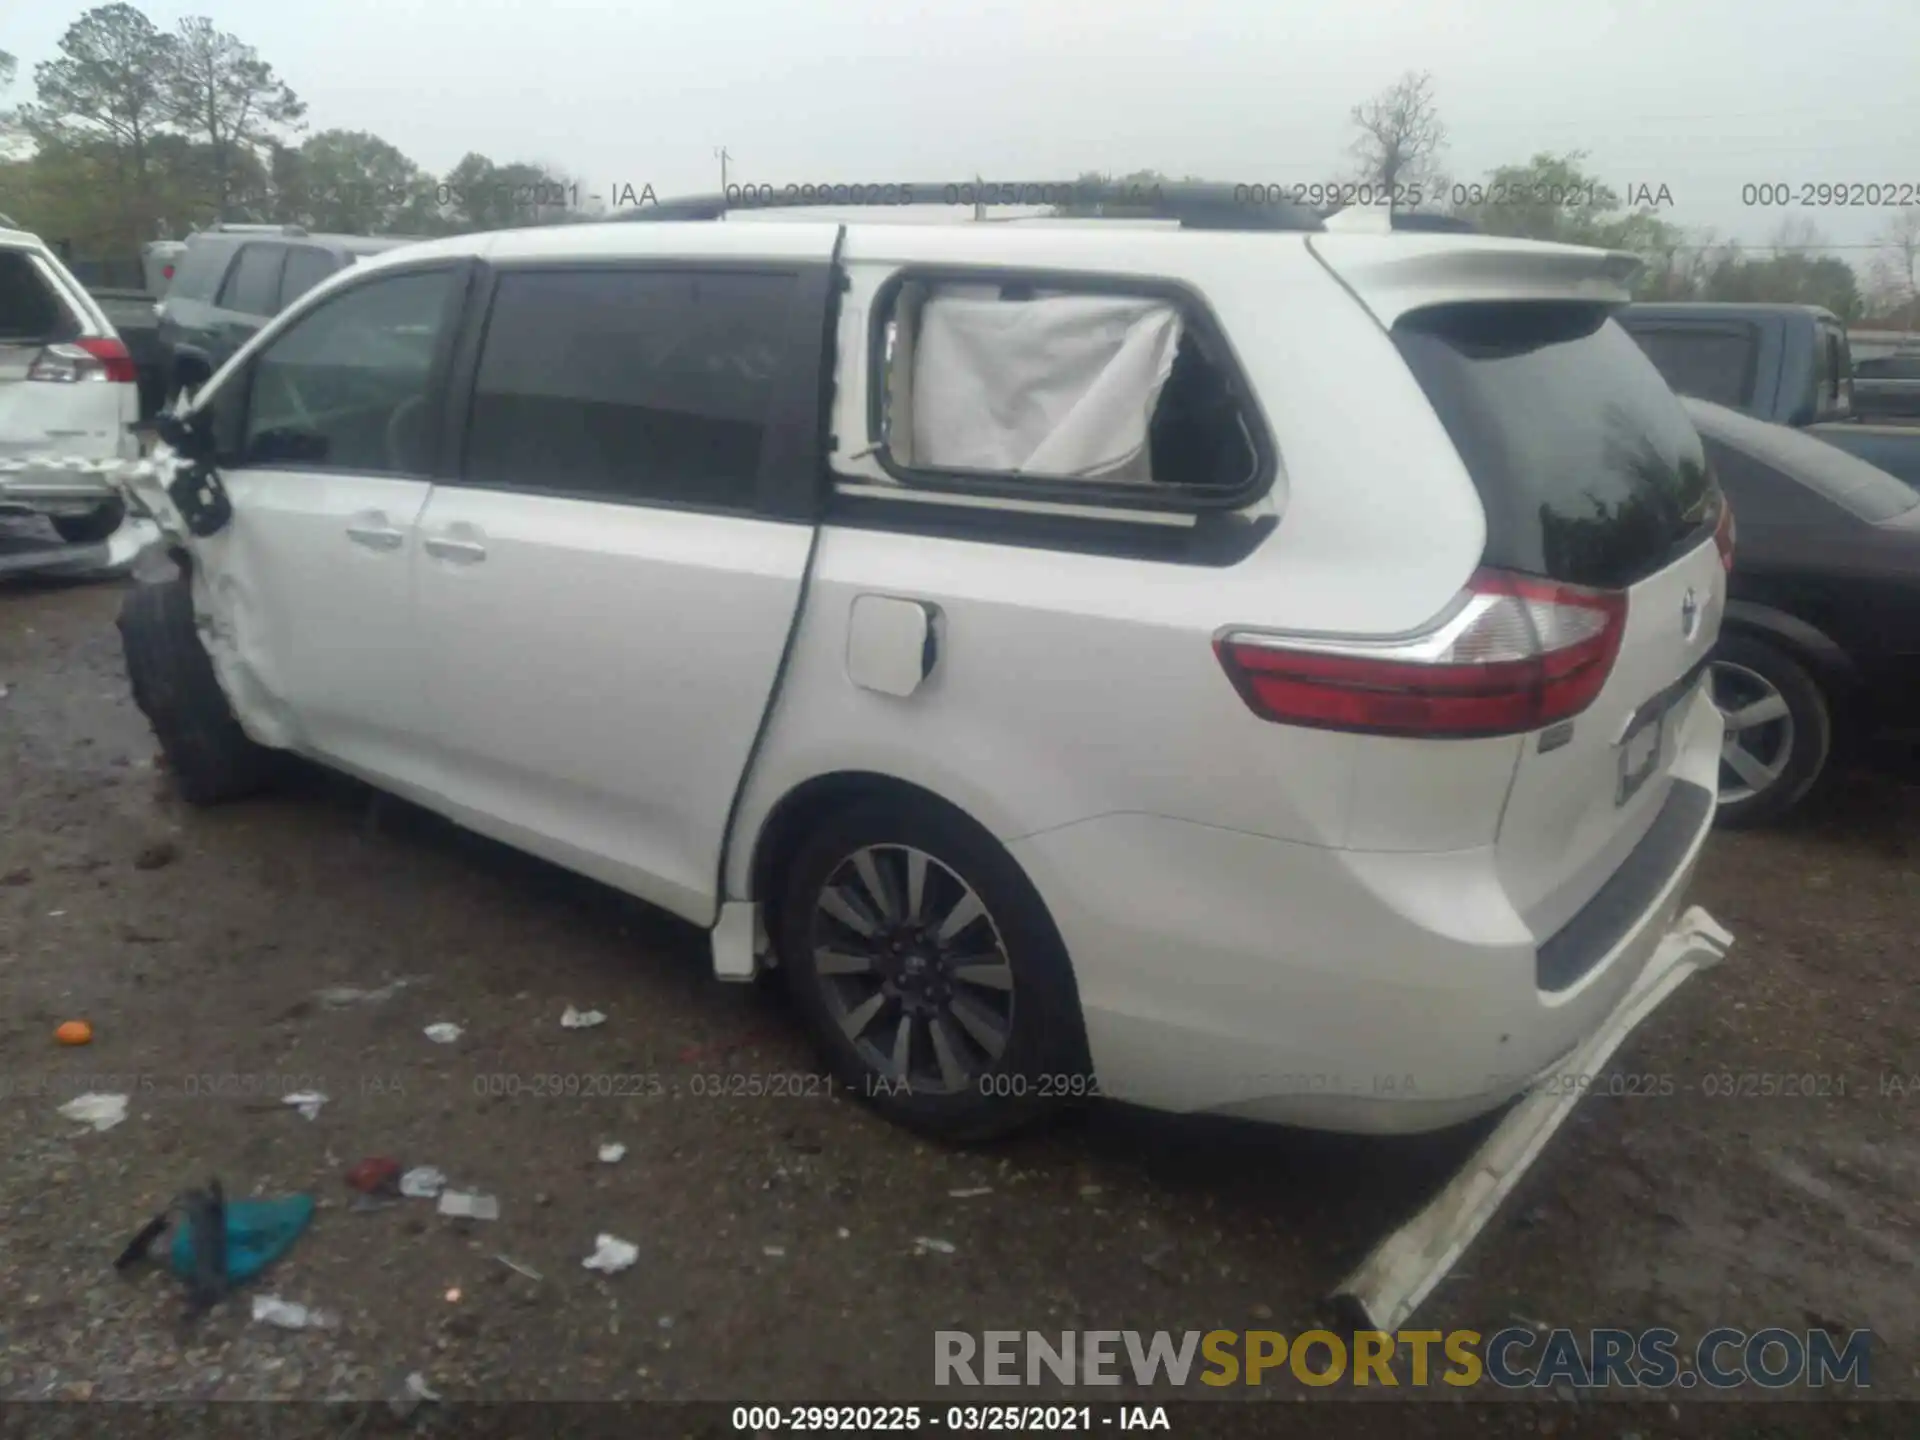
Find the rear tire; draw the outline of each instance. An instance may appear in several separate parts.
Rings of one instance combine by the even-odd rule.
[[[92,511],[80,515],[48,517],[55,531],[67,544],[91,544],[103,541],[119,530],[124,521],[126,512],[124,501],[115,498]]]
[[[1786,649],[1744,633],[1722,636],[1710,663],[1713,698],[1729,721],[1720,772],[1719,824],[1735,829],[1772,824],[1804,800],[1827,773],[1834,733],[1831,701],[1803,664]]]
[[[960,813],[906,798],[887,797],[858,803],[826,819],[803,843],[788,868],[777,924],[782,973],[823,1057],[840,1084],[897,1123],[941,1139],[970,1143],[1011,1133],[1094,1093],[1075,982],[1064,947],[1042,901],[1018,865],[991,835]],[[871,935],[840,920],[849,902]],[[877,899],[869,877],[878,879],[884,895]]]
[[[269,784],[279,772],[281,755],[246,736],[233,714],[199,636],[189,581],[185,577],[136,586],[127,594],[117,621],[134,700],[149,721],[184,799],[199,807],[252,795]]]

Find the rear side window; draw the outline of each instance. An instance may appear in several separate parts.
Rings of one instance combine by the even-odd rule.
[[[1859,361],[1854,368],[1857,378],[1873,379],[1920,380],[1920,355],[1897,355]]]
[[[1900,516],[1920,505],[1920,494],[1868,460],[1794,430],[1780,434],[1755,437],[1754,443],[1737,445],[1709,434],[1706,438],[1709,455],[1735,509],[1736,520],[1744,517],[1743,500],[1749,490],[1760,499],[1762,522],[1783,525],[1824,517],[1830,524],[1836,509],[1870,524]]]
[[[1714,518],[1715,495],[1699,436],[1659,373],[1603,306],[1534,302],[1433,307],[1404,317],[1393,336],[1453,441],[1479,492],[1487,515],[1486,564],[1574,584],[1612,588],[1630,585],[1663,567]]]
[[[82,333],[77,320],[27,253],[17,250],[0,250],[0,343],[15,342],[59,343],[75,339]]]
[[[221,308],[255,316],[272,315],[277,307],[281,272],[286,246],[248,243],[244,245],[222,288],[217,303]]]
[[[1755,529],[1817,526],[1829,529],[1845,521],[1848,513],[1820,493],[1796,481],[1790,475],[1725,442],[1705,436],[1705,448],[1717,478],[1731,503],[1738,525]]]
[[[1237,372],[1221,336],[1176,294],[1103,292],[1098,278],[1068,290],[1010,275],[1005,279],[908,277],[883,298],[884,317],[875,364],[876,427],[889,474],[907,483],[1017,495],[1021,489],[1077,500],[1216,502],[1250,493],[1262,478],[1263,463]]]
[[[788,350],[791,276],[727,272],[581,270],[503,273],[498,281],[476,379],[463,473],[473,483],[597,498],[748,509],[755,500],[768,417]]]
[[[1629,332],[1675,392],[1741,410],[1750,404],[1758,349],[1758,337],[1750,327],[1629,326]]]
[[[281,283],[277,313],[333,273],[336,267],[333,257],[326,251],[311,247],[297,246],[288,248]]]
[[[199,243],[189,243],[176,261],[176,270],[167,293],[168,298],[204,302],[212,300],[233,255],[233,245],[216,240]]]

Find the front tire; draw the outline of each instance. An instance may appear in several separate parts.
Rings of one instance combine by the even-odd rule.
[[[1827,772],[1834,737],[1830,700],[1802,663],[1783,648],[1742,633],[1722,637],[1709,665],[1713,700],[1728,722],[1720,769],[1719,822],[1730,829],[1772,824],[1805,799]]]
[[[124,500],[114,499],[95,509],[80,515],[48,517],[57,534],[68,544],[90,544],[104,541],[120,529],[126,514]]]
[[[182,577],[159,583],[136,585],[126,596],[117,622],[134,699],[151,724],[183,798],[199,807],[252,795],[269,784],[279,769],[280,755],[248,738],[233,714],[198,633],[189,579]]]
[[[892,798],[862,802],[830,817],[805,841],[789,867],[778,922],[782,972],[824,1059],[841,1084],[898,1124],[950,1141],[979,1141],[1021,1129],[1094,1092],[1077,994],[1065,949],[1039,896],[1016,862],[992,836],[960,814],[930,804]]]

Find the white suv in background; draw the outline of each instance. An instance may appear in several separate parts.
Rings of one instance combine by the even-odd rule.
[[[309,756],[711,928],[716,972],[740,980],[776,963],[834,1072],[891,1116],[947,1136],[987,1135],[1090,1095],[1363,1132],[1432,1129],[1500,1106],[1606,1026],[1622,1032],[1717,946],[1679,907],[1711,822],[1723,724],[1699,681],[1724,605],[1732,524],[1686,415],[1610,311],[1626,300],[1627,256],[1469,235],[1328,233],[1313,217],[1178,191],[1150,219],[926,224],[664,207],[659,219],[459,236],[366,261],[324,282],[255,337],[166,428],[179,458],[133,491],[170,533],[187,578],[134,590],[121,620],[132,683],[189,798],[214,802],[262,784],[281,750]]]
[[[121,527],[125,502],[100,465],[137,456],[139,444],[131,429],[140,408],[134,362],[106,314],[40,238],[16,229],[0,229],[0,515],[45,515],[63,540],[75,544],[103,541]]]

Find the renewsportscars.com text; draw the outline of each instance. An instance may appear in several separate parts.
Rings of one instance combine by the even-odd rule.
[[[1540,1331],[1517,1325],[1484,1335],[1473,1330],[1307,1331],[1290,1336],[1278,1331],[935,1332],[934,1377],[938,1386],[1137,1385],[1255,1386],[1287,1378],[1311,1386],[1546,1388],[1565,1383],[1581,1388],[1692,1389],[1870,1386],[1871,1331],[1855,1330],[1842,1339],[1823,1330],[1715,1328],[1687,1347],[1672,1328]]]

